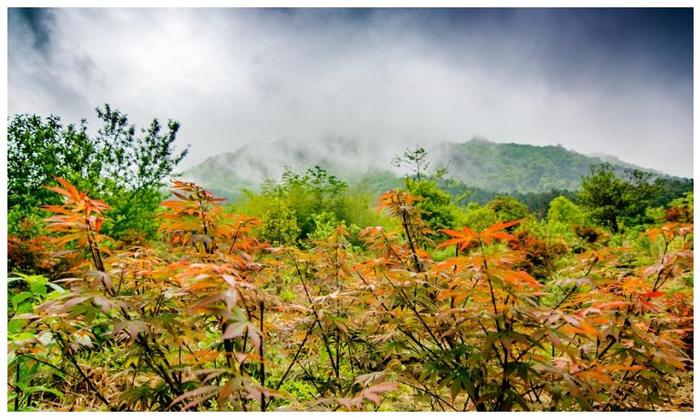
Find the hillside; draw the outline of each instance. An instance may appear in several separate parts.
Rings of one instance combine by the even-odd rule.
[[[470,186],[496,192],[545,192],[553,189],[562,190],[575,190],[579,187],[581,177],[588,175],[590,164],[598,164],[604,161],[610,163],[621,172],[625,169],[639,169],[650,171],[609,156],[605,158],[589,156],[558,146],[538,146],[510,143],[495,143],[479,138],[475,138],[465,143],[443,143],[431,150],[431,158],[436,166],[447,168],[450,176]]]
[[[363,183],[369,190],[378,191],[397,183],[401,173],[390,164],[391,156],[403,152],[399,148],[392,153],[375,151],[371,144],[340,138],[331,138],[317,144],[280,141],[269,143],[251,143],[232,153],[225,153],[213,156],[183,173],[183,178],[197,182],[223,196],[234,198],[239,195],[244,188],[255,189],[266,179],[279,179],[286,167],[299,172],[315,165],[322,166],[339,177],[352,183]],[[621,172],[626,169],[635,168],[657,173],[622,161],[613,156],[589,156],[558,146],[538,146],[510,143],[496,143],[480,138],[475,138],[463,143],[442,143],[428,150],[432,169],[443,167],[447,168],[448,176],[467,186],[497,193],[534,193],[555,190],[577,190],[582,177],[588,175],[590,165],[608,162]]]
[[[328,137],[316,143],[281,140],[273,142],[250,142],[234,152],[217,154],[184,172],[183,179],[197,182],[222,196],[233,198],[239,195],[243,189],[255,189],[267,179],[275,180],[280,178],[287,168],[300,173],[316,165],[326,168],[338,177],[353,183],[361,182],[366,176],[370,174],[369,184],[392,184],[392,173],[387,171],[390,167],[391,154],[383,155],[374,151],[370,143],[339,137]],[[377,174],[380,179],[374,179]]]

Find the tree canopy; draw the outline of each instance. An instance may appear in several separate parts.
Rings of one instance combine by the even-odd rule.
[[[97,118],[102,125],[94,135],[90,133],[85,119],[77,125],[70,123],[64,124],[58,116],[41,117],[36,115],[19,114],[10,120],[8,130],[8,206],[18,219],[28,216],[45,205],[58,203],[57,197],[44,187],[55,183],[55,177],[62,177],[111,205],[110,222],[105,229],[116,237],[124,237],[130,231],[138,230],[152,236],[158,227],[152,221],[162,196],[161,190],[189,150],[177,151],[175,145],[176,137],[180,126],[177,121],[169,120],[165,128],[154,118],[147,128],[138,129],[128,121],[127,115],[107,104],[96,109]]]

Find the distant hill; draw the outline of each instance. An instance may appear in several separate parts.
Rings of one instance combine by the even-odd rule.
[[[199,183],[221,196],[233,198],[239,195],[242,189],[257,189],[266,179],[279,180],[287,168],[299,173],[316,165],[326,168],[332,174],[347,181],[359,182],[367,175],[383,178],[396,176],[386,170],[390,165],[391,154],[383,155],[373,150],[372,144],[340,137],[331,137],[315,143],[286,140],[280,140],[273,142],[258,142],[246,144],[234,152],[218,154],[185,171],[181,178]]]
[[[558,146],[538,146],[510,143],[495,143],[479,138],[475,138],[465,143],[443,143],[429,151],[434,165],[446,167],[450,176],[470,186],[496,192],[545,192],[553,189],[562,190],[578,190],[581,178],[589,174],[590,164],[599,164],[605,161],[611,164],[620,172],[626,169],[637,169],[653,172],[608,156],[604,159],[586,155]]]
[[[390,164],[391,156],[402,153],[401,148],[391,152],[371,144],[342,138],[330,138],[316,143],[302,143],[282,140],[269,143],[251,143],[234,152],[215,155],[186,171],[182,178],[198,182],[220,195],[230,198],[238,196],[243,188],[256,189],[267,179],[278,180],[287,167],[300,173],[317,164],[340,178],[354,184],[362,183],[371,191],[380,191],[399,185],[400,172]],[[535,193],[556,190],[578,190],[582,177],[588,175],[590,165],[608,162],[620,172],[626,169],[639,169],[670,178],[650,169],[645,169],[625,162],[613,156],[589,156],[558,146],[538,146],[510,143],[496,143],[479,137],[463,143],[442,143],[428,150],[432,169],[447,167],[448,176],[467,186],[497,193]]]

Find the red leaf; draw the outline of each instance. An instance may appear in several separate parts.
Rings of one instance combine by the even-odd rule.
[[[653,292],[648,292],[641,295],[643,298],[647,298],[649,299],[663,296],[664,294],[663,292],[657,291],[651,291]]]

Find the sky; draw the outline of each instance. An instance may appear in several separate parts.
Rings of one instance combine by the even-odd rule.
[[[192,145],[184,169],[214,154],[235,150],[248,142],[317,142],[342,137],[371,145],[366,159],[382,159],[408,146],[467,141],[477,135],[492,141],[561,146],[588,154],[609,154],[638,165],[681,176],[692,176],[693,136],[692,81],[693,22],[692,9],[70,9],[9,9],[9,113],[58,114],[64,122],[94,121],[94,108],[106,102],[124,112],[140,127],[154,118],[178,120],[181,124],[178,146]]]

